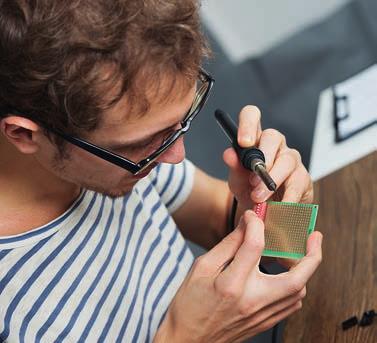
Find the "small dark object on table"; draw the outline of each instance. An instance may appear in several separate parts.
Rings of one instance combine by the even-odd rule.
[[[356,316],[354,316],[342,322],[342,326],[343,330],[346,330],[358,324],[358,320]]]
[[[360,321],[359,325],[362,326],[368,326],[372,324],[375,316],[376,316],[376,314],[374,310],[370,310],[365,312],[364,313],[361,320]]]

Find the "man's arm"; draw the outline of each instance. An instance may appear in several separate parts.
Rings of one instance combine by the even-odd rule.
[[[227,223],[233,196],[230,191],[227,182],[215,178],[208,175],[196,167],[194,179],[193,188],[188,198],[182,206],[174,212],[173,216],[184,237],[201,246],[207,249],[211,249],[215,245],[227,234]]]

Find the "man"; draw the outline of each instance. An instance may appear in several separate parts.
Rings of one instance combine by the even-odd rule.
[[[299,309],[305,293],[305,285],[321,260],[321,234],[315,233],[309,238],[307,256],[288,272],[275,276],[259,272],[258,265],[264,243],[263,224],[250,209],[254,203],[263,201],[272,196],[258,178],[242,168],[232,148],[224,152],[224,159],[230,169],[229,183],[212,178],[184,159],[183,135],[209,95],[213,80],[199,65],[207,50],[201,34],[196,1],[112,0],[73,1],[29,0],[4,1],[0,2],[0,205],[0,342],[144,342],[237,342],[261,332]],[[238,138],[242,146],[258,145],[265,152],[267,166],[285,201],[308,202],[312,201],[312,184],[297,152],[287,147],[284,137],[274,130],[261,130],[259,110],[248,105],[240,113]],[[192,265],[193,259],[181,234],[210,250]],[[239,201],[237,228],[230,233],[226,225],[233,196]]]

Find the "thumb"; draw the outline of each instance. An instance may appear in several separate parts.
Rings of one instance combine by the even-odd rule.
[[[233,148],[229,148],[225,150],[223,154],[223,159],[226,164],[229,168],[235,168],[239,165],[240,165],[238,157],[234,149]]]
[[[244,219],[245,218],[241,217],[238,225],[232,232],[222,239],[219,243],[200,258],[205,261],[206,269],[212,274],[216,274],[220,271],[232,260],[239,248],[243,243],[245,228]]]
[[[223,154],[223,159],[225,163],[230,169],[231,170],[238,172],[244,173],[248,173],[248,172],[242,165],[236,152],[233,148],[229,148],[225,150]]]
[[[237,155],[237,154],[233,148],[229,148],[224,151],[223,155],[223,159],[226,165],[229,167],[231,174],[233,174],[235,183],[238,184],[243,184],[244,180],[248,180],[250,175],[250,171],[244,168],[239,159]]]
[[[253,270],[258,266],[264,247],[265,242],[264,235],[264,223],[253,211],[246,211],[244,215],[246,228],[243,241],[240,247],[236,253],[232,261],[222,274],[223,278],[232,278],[236,277],[240,283],[244,284]]]

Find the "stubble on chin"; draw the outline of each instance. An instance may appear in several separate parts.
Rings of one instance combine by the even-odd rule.
[[[136,183],[128,183],[125,185],[121,185],[115,186],[113,185],[103,186],[100,184],[92,182],[87,182],[83,181],[81,182],[77,180],[76,181],[72,181],[82,189],[89,190],[109,197],[113,199],[123,197],[132,191]]]
[[[133,186],[126,189],[107,189],[99,187],[94,187],[90,188],[88,185],[87,189],[91,189],[91,190],[99,193],[109,197],[113,199],[117,199],[118,198],[123,197],[129,193],[132,192]]]
[[[86,177],[86,179],[82,180],[73,175],[68,175],[67,170],[67,164],[73,162],[69,154],[65,154],[64,157],[58,153],[54,156],[53,163],[53,168],[56,173],[63,179],[78,186],[82,189],[93,191],[109,197],[113,199],[123,197],[132,191],[134,187],[138,180],[131,180],[128,178],[122,179],[117,185],[111,184],[106,184],[106,178],[103,182],[96,180],[92,177],[88,175],[85,176],[81,173],[79,173],[80,177]]]

